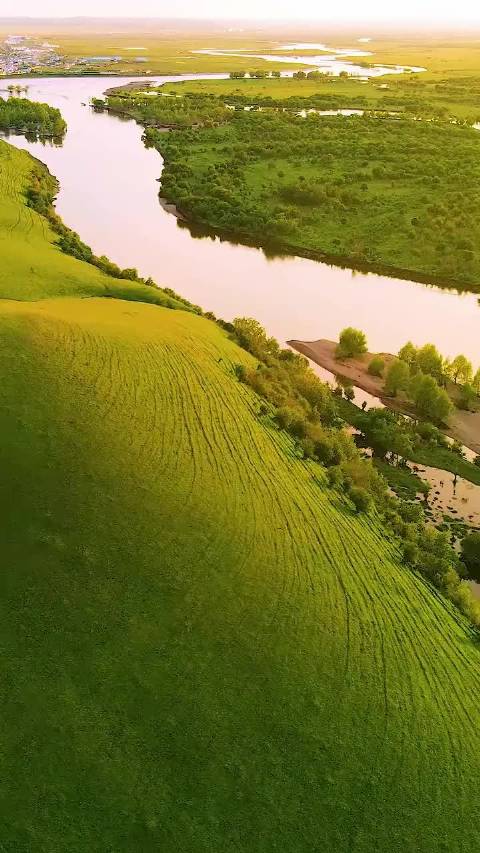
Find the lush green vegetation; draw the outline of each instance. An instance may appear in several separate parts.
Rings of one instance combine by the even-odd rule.
[[[4,99],[0,97],[0,129],[22,131],[40,138],[51,137],[62,137],[66,130],[66,124],[61,115],[60,111],[48,105],[31,101],[25,98],[12,98]]]
[[[92,264],[62,252],[47,219],[27,204],[32,159],[2,143],[0,153],[2,262],[0,284],[0,496],[2,547],[0,643],[4,692],[2,704],[2,847],[44,853],[160,850],[199,853],[215,850],[272,853],[280,846],[303,853],[320,848],[342,852],[477,853],[476,789],[480,766],[477,694],[480,666],[476,633],[438,587],[475,620],[466,585],[460,584],[447,538],[425,528],[419,510],[397,502],[382,505],[391,533],[369,502],[382,481],[337,428],[333,396],[292,353],[288,358],[252,322],[239,322],[231,329],[192,312],[124,301],[166,299],[165,293],[132,281],[113,279]],[[301,436],[280,427],[279,410],[283,408],[322,430],[325,438],[307,459]],[[318,448],[336,445],[343,458],[326,468],[317,461]]]
[[[385,479],[390,487],[398,496],[404,500],[409,501],[415,500],[418,494],[428,495],[430,488],[428,483],[420,478],[416,473],[410,470],[407,466],[400,464],[393,464],[382,459],[375,458],[374,462],[375,466]]]
[[[321,837],[325,849],[423,851],[476,851],[475,799],[471,795],[479,771],[476,690],[480,661],[465,623],[399,562],[397,548],[373,516],[357,516],[339,494],[333,499],[321,466],[298,459],[292,441],[260,414],[256,396],[232,377],[234,363],[254,364],[215,324],[191,314],[117,301],[85,299],[0,305],[1,491],[4,559],[1,632],[4,681],[10,686],[3,703],[4,816],[1,842],[14,849],[97,851],[164,848],[191,852],[228,848],[232,837],[241,851],[274,851],[280,837],[286,846],[310,853]]]
[[[109,97],[106,101],[98,98],[92,99],[92,103],[95,109],[101,111],[108,105],[110,111],[124,115],[128,115],[147,126],[157,126],[177,128],[187,128],[199,125],[207,127],[214,126],[228,119],[229,111],[221,100],[208,96],[200,98],[177,98],[173,96],[167,96],[156,90],[133,92],[127,89]]]
[[[207,95],[187,95],[183,98],[154,97],[145,105],[135,96],[115,100],[115,110],[122,100],[124,110],[151,123],[154,110],[168,113],[168,124],[172,125],[172,115],[185,116],[186,107],[193,120],[197,110],[213,110],[211,120],[200,126],[164,134],[149,126],[145,134],[146,143],[157,146],[166,159],[161,192],[191,219],[217,230],[300,253],[331,257],[354,265],[402,272],[476,290],[480,271],[477,243],[480,238],[480,209],[478,199],[480,138],[476,130],[444,123],[415,121],[396,117],[333,117],[311,114],[306,118],[274,110],[259,112],[227,110],[224,118],[218,116],[218,102]]]
[[[480,582],[480,532],[472,532],[463,538],[461,548],[462,554],[462,558],[466,566],[470,576],[477,581]]]
[[[384,408],[374,408],[367,411],[363,410],[347,399],[343,397],[344,392],[339,387],[335,403],[339,415],[348,423],[361,433],[360,446],[370,448],[376,459],[384,460],[388,459],[395,462],[405,459],[418,464],[434,467],[453,473],[475,484],[480,486],[480,467],[466,459],[461,446],[456,442],[452,442],[433,424],[404,417],[401,413]]]
[[[222,98],[230,104],[244,105],[248,104],[266,108],[275,106],[295,110],[313,108],[322,110],[331,109],[352,109],[393,112],[419,117],[473,124],[480,119],[478,100],[480,77],[435,81],[427,80],[424,74],[370,79],[368,82],[354,77],[331,76],[315,71],[298,72],[294,77],[276,79],[265,74],[261,79],[239,78],[240,71],[231,80],[205,80],[187,81],[165,85],[161,90],[174,94],[211,94]]]
[[[359,454],[351,437],[341,429],[340,415],[357,429],[356,443],[361,447],[371,448],[374,458],[383,462],[387,457],[398,466],[413,453],[414,442],[440,447],[447,444],[443,435],[429,424],[417,426],[408,424],[402,416],[385,409],[374,409],[367,413],[332,392],[311,370],[306,359],[288,349],[281,350],[277,342],[268,336],[256,320],[240,318],[234,321],[232,330],[237,342],[261,362],[249,370],[242,364],[236,367],[237,376],[272,405],[274,421],[294,438],[299,454],[305,459],[312,459],[327,467],[329,484],[345,494],[358,512],[368,512],[374,504],[388,526],[402,539],[405,560],[423,574],[464,611],[475,624],[480,624],[480,608],[460,579],[464,571],[448,535],[429,530],[418,507],[403,506],[387,495],[386,481],[377,473],[382,466],[374,466]],[[388,481],[402,497],[412,498],[414,476],[400,479],[393,467]],[[419,477],[417,492],[426,492]],[[268,407],[262,406],[261,414],[268,415]]]

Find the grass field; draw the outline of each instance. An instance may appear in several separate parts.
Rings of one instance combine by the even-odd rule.
[[[301,24],[277,27],[271,23],[249,28],[247,24],[236,30],[223,22],[194,25],[185,21],[109,21],[84,21],[24,21],[14,29],[19,34],[29,34],[57,45],[58,53],[66,57],[66,64],[82,57],[96,57],[121,56],[121,61],[110,67],[102,63],[97,64],[97,70],[107,69],[116,73],[169,73],[222,72],[260,68],[288,70],[289,64],[273,63],[241,56],[223,57],[194,54],[196,50],[208,48],[277,55],[279,46],[295,42],[322,43],[335,48],[362,48],[373,53],[365,61],[388,65],[412,65],[426,68],[421,78],[439,81],[447,77],[480,76],[480,48],[475,33],[461,35],[450,32],[447,39],[444,34],[432,32],[403,33],[371,32],[372,41],[362,46],[358,42],[360,29],[305,26]],[[11,33],[13,23],[0,20],[0,39]],[[301,50],[303,56],[320,51]],[[137,63],[137,56],[148,61]],[[82,70],[77,65],[74,74]],[[289,67],[299,69],[298,63]],[[47,67],[43,72],[52,73]],[[292,51],[292,57],[300,51]],[[290,54],[282,51],[283,57]]]
[[[3,845],[10,850],[199,850],[275,850],[280,840],[288,850],[476,851],[478,842],[474,791],[479,768],[477,689],[480,657],[466,630],[420,581],[399,565],[396,552],[373,520],[358,520],[346,505],[333,503],[319,467],[295,460],[288,439],[256,418],[257,400],[231,377],[231,363],[246,358],[213,323],[184,313],[117,301],[86,299],[0,304],[1,499],[4,539],[2,587],[3,732]]]
[[[259,79],[198,80],[164,84],[161,90],[177,94],[191,93],[208,93],[233,99],[238,96],[252,99],[252,103],[265,97],[277,100],[292,98],[314,99],[320,96],[338,99],[338,108],[354,108],[402,112],[411,108],[412,102],[417,102],[419,115],[423,108],[441,111],[452,118],[462,120],[480,119],[478,92],[480,84],[480,67],[478,76],[473,78],[466,76],[460,81],[453,78],[440,83],[438,78],[421,75],[374,78],[367,81],[359,79],[329,78],[322,80],[300,80],[291,77]]]
[[[58,253],[73,296],[69,298],[49,232],[24,206],[13,176],[28,174],[28,160],[2,145],[3,223],[17,204],[16,226],[9,229],[19,273],[4,230],[0,248],[10,267],[0,293],[0,501],[2,563],[0,606],[2,777],[1,846],[9,853],[97,853],[128,851],[271,853],[280,849],[302,853],[475,853],[478,849],[477,796],[480,757],[479,712],[480,650],[463,618],[399,562],[398,548],[373,516],[356,516],[348,502],[326,487],[324,468],[298,459],[288,436],[259,414],[260,400],[234,377],[234,364],[253,362],[215,323],[187,312],[99,296],[101,276],[92,268]],[[38,255],[34,287],[27,271]]]

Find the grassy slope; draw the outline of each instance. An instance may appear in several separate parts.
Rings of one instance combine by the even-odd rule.
[[[231,362],[246,358],[214,324],[189,314],[140,305],[93,299],[0,304],[1,513],[4,538],[0,626],[4,693],[3,704],[3,845],[8,850],[239,850],[348,851],[475,851],[478,843],[474,791],[479,768],[477,688],[480,674],[480,658],[466,631],[397,560],[396,554],[373,521],[358,520],[344,504],[333,505],[319,468],[294,459],[287,439],[252,416],[259,403],[231,374]]]
[[[478,850],[475,795],[480,759],[477,698],[480,658],[464,623],[398,562],[397,552],[373,519],[359,519],[325,487],[322,468],[296,459],[288,439],[255,416],[259,400],[232,377],[232,363],[249,359],[216,325],[189,313],[118,300],[76,298],[46,299],[63,281],[54,260],[70,265],[72,292],[95,295],[96,271],[55,252],[48,238],[42,248],[39,219],[22,208],[17,194],[21,227],[13,228],[18,276],[5,238],[0,245],[12,268],[8,294],[40,301],[0,300],[0,503],[2,562],[0,575],[1,745],[1,838],[4,851],[50,853],[108,851],[296,851],[468,853]],[[39,281],[30,294],[25,260],[35,239]]]
[[[24,196],[32,169],[33,161],[29,155],[0,140],[0,298],[31,300],[59,296],[111,296],[148,302],[165,303],[162,292],[139,284],[112,279],[93,267],[64,254],[54,244],[57,238],[50,229],[45,219],[26,206]]]

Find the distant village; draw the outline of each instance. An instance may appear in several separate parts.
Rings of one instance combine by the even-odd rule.
[[[122,56],[103,56],[69,57],[63,56],[57,52],[59,46],[33,36],[19,35],[8,35],[2,42],[0,39],[0,76],[26,75],[39,71],[44,72],[49,69],[61,72],[76,69],[80,70],[86,66],[111,65],[121,61]],[[146,62],[145,58],[139,57],[133,61],[140,62]]]
[[[20,35],[9,35],[0,45],[0,73],[6,75],[29,73],[39,67],[52,67],[63,64],[62,58],[56,51],[56,46],[47,42],[40,42],[36,38]]]

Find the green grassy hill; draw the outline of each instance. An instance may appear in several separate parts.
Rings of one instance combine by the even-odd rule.
[[[477,793],[480,758],[478,695],[480,654],[464,621],[399,562],[397,550],[373,517],[359,517],[327,486],[321,466],[298,460],[288,437],[258,416],[259,399],[234,377],[233,364],[252,361],[216,324],[190,313],[120,300],[66,298],[0,302],[0,506],[2,553],[0,608],[2,810],[0,835],[2,850],[89,853],[153,851],[267,853],[274,851],[357,853],[473,853],[478,850]],[[75,262],[79,280],[94,273]]]

